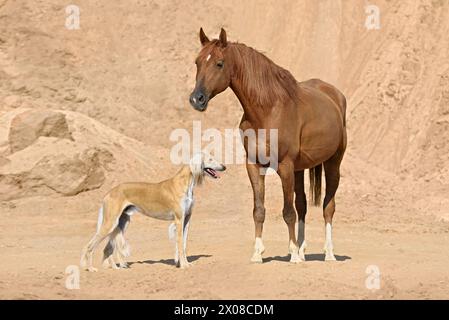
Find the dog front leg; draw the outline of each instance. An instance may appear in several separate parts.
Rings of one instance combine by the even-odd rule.
[[[176,221],[177,241],[176,241],[179,260],[177,267],[184,268],[188,267],[188,264],[186,258],[184,254],[183,241],[183,234],[184,230],[183,225],[184,219],[179,219],[181,220]]]
[[[169,240],[174,243],[175,250],[174,257],[174,261],[176,266],[178,266],[179,262],[179,256],[177,240],[177,232],[176,223],[174,222],[169,225],[168,232],[169,236]]]
[[[191,214],[189,214],[185,216],[183,226],[184,230],[183,231],[183,252],[185,259],[185,263],[190,266],[192,264],[188,262],[187,257],[188,257],[187,252],[187,245],[188,233],[189,229],[190,221]]]

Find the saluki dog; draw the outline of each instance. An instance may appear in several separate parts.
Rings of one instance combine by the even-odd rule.
[[[129,257],[129,247],[125,239],[124,234],[132,216],[136,211],[155,219],[174,221],[169,227],[169,236],[171,240],[175,240],[175,263],[177,267],[184,268],[190,265],[187,259],[186,252],[187,237],[194,201],[194,188],[202,183],[205,176],[215,179],[219,177],[219,171],[223,171],[227,168],[208,154],[201,152],[193,155],[189,164],[181,168],[174,177],[158,183],[124,183],[115,187],[107,193],[99,210],[97,230],[94,236],[83,250],[81,258],[81,268],[93,272],[98,270],[92,266],[92,258],[95,249],[102,240],[108,238],[108,242],[103,252],[103,266],[117,269],[129,267],[124,258]]]

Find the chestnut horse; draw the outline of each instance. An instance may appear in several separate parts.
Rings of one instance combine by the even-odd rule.
[[[315,206],[320,205],[322,167],[324,167],[326,186],[323,210],[325,225],[325,260],[335,260],[332,241],[332,221],[335,210],[335,195],[340,179],[340,166],[347,143],[345,118],[346,100],[343,94],[333,86],[316,78],[303,82],[297,82],[290,72],[277,65],[261,53],[243,44],[228,42],[226,32],[222,29],[218,39],[209,40],[201,27],[199,36],[202,48],[196,60],[197,69],[196,86],[190,97],[190,103],[197,111],[205,111],[211,99],[230,86],[242,105],[244,112],[240,125],[241,130],[278,129],[277,150],[266,150],[266,152],[276,152],[278,161],[276,167],[282,183],[283,193],[283,217],[288,227],[290,262],[297,263],[305,260],[305,220],[307,205],[304,189],[304,170],[309,168],[310,182],[310,198]],[[253,163],[247,162],[246,167],[253,191],[254,203],[253,216],[255,224],[255,249],[251,261],[261,263],[264,250],[262,239],[262,233],[265,216],[264,198],[265,192],[264,182],[265,176],[260,169],[265,166],[257,160]],[[296,215],[295,206],[299,220],[297,238],[295,234]],[[243,138],[243,143],[248,156],[248,139]]]

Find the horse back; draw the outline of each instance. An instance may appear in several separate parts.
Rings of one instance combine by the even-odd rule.
[[[319,90],[325,94],[336,103],[340,110],[343,118],[343,125],[346,126],[346,99],[344,95],[337,88],[330,84],[319,79],[310,79],[299,83],[300,86],[305,86],[314,88]]]

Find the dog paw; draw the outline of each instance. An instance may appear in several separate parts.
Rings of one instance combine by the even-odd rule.
[[[120,267],[116,265],[118,264],[113,263],[112,262],[111,267],[113,270],[119,270],[120,268]]]

